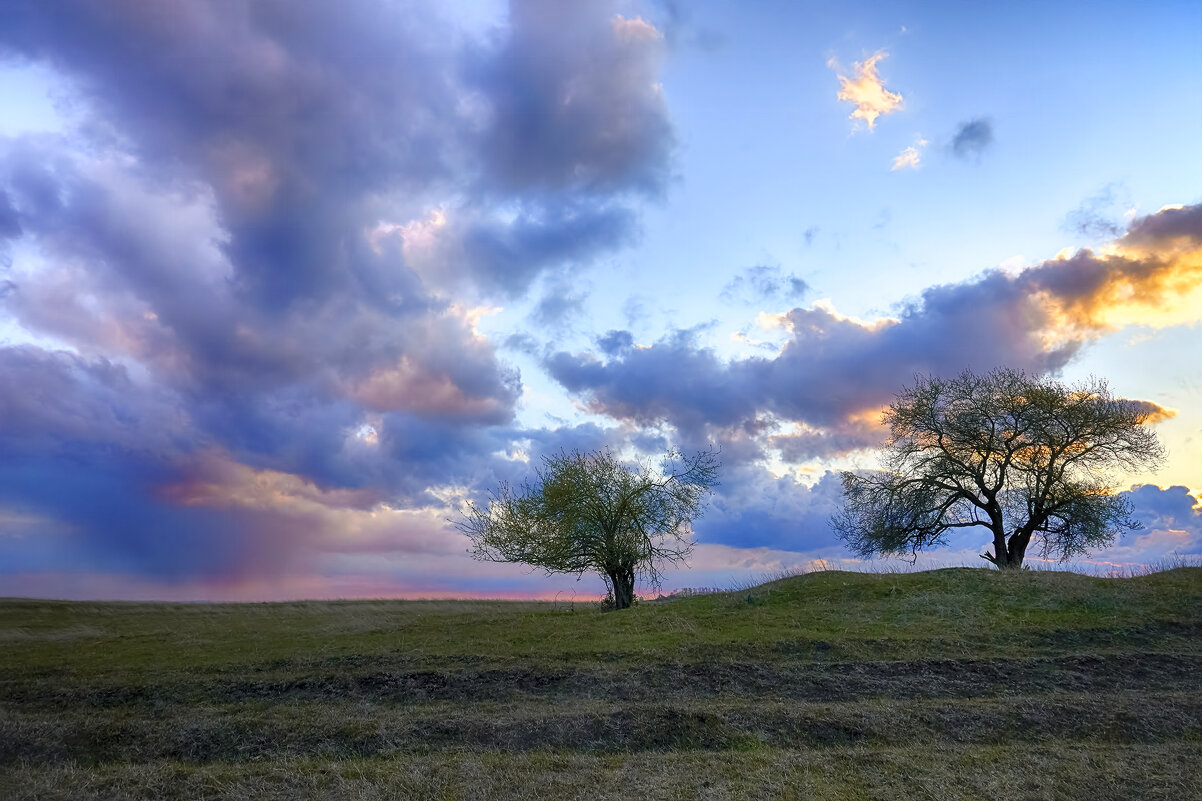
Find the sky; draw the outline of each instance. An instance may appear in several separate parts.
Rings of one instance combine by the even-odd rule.
[[[629,458],[719,446],[722,482],[699,520],[689,568],[669,571],[663,589],[724,586],[824,566],[897,570],[898,562],[857,562],[830,531],[843,470],[873,467],[883,408],[916,377],[1011,367],[1069,382],[1104,377],[1115,395],[1156,404],[1156,431],[1168,454],[1159,471],[1115,478],[1142,525],[1076,566],[1105,573],[1202,553],[1202,3],[770,3],[516,0],[512,3],[254,0],[10,0],[0,5],[0,596],[94,599],[229,600],[384,597],[592,598],[605,591],[598,576],[547,576],[526,566],[475,562],[453,522],[464,502],[531,475],[545,453],[609,447]],[[981,564],[986,537],[971,529],[917,565]]]

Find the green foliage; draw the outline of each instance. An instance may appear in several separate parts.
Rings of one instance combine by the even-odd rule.
[[[524,563],[544,569],[548,574],[597,572],[605,579],[617,609],[632,606],[635,577],[640,576],[657,587],[663,566],[682,563],[691,552],[690,523],[701,514],[705,497],[717,482],[718,461],[712,452],[701,452],[690,458],[670,452],[658,468],[646,463],[629,467],[608,450],[596,452],[564,452],[545,458],[535,480],[516,489],[503,484],[483,507],[470,502],[456,527],[472,540],[472,555],[480,560]]]
[[[1120,531],[1138,527],[1125,500],[1113,492],[1115,471],[1155,467],[1164,453],[1148,424],[1155,406],[1112,397],[1104,380],[1072,386],[1013,370],[1001,369],[979,376],[966,372],[951,381],[930,376],[903,390],[883,418],[892,432],[883,454],[883,472],[863,474],[844,472],[844,510],[832,519],[833,527],[850,548],[861,555],[912,554],[942,544],[948,531],[979,527],[989,533],[994,550],[981,556],[1001,568],[1020,568],[1033,538],[1041,544],[1043,556],[1065,560],[1111,542]]]

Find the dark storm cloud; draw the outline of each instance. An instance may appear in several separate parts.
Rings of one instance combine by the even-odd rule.
[[[515,432],[468,427],[401,414],[382,415],[377,446],[349,441],[334,420],[318,420],[313,413],[289,421],[289,409],[262,409],[262,417],[214,414],[224,425],[244,424],[242,435],[258,439],[239,462],[229,456],[243,443],[171,391],[144,385],[120,364],[29,346],[0,348],[0,453],[0,509],[33,518],[32,528],[57,543],[54,570],[93,569],[142,572],[169,579],[190,575],[231,578],[243,575],[276,575],[311,556],[329,531],[321,512],[347,508],[370,509],[385,501],[415,508],[442,504],[428,493],[433,484],[475,478],[489,485],[509,476],[507,459],[490,456],[505,446]],[[307,514],[294,508],[296,499],[314,499]],[[300,475],[273,472],[272,465],[281,462]],[[322,442],[324,431],[334,432],[337,441]],[[316,436],[304,426],[323,426]],[[256,498],[264,494],[275,500],[268,504]]]
[[[67,71],[100,118],[130,139],[147,166],[200,178],[215,189],[239,288],[262,306],[282,306],[367,279],[346,244],[389,209],[380,198],[490,189],[497,200],[525,199],[511,231],[466,228],[469,270],[486,282],[514,283],[494,274],[551,265],[572,242],[594,250],[598,239],[627,239],[632,221],[623,209],[588,209],[586,204],[617,191],[662,192],[672,136],[663,101],[655,87],[660,49],[652,27],[617,16],[614,3],[514,3],[509,24],[488,44],[473,42],[423,4],[298,4],[279,2],[228,5],[198,1],[133,5],[83,1],[62,15],[54,3],[14,2],[0,10],[0,46]],[[479,263],[497,245],[500,261]]]
[[[489,484],[512,470],[506,457],[521,380],[477,331],[471,305],[491,295],[520,296],[543,275],[580,264],[637,236],[634,197],[664,192],[673,137],[657,81],[663,44],[656,31],[617,3],[547,4],[516,2],[506,23],[480,38],[427,4],[254,2],[14,2],[0,4],[0,56],[47,64],[69,81],[83,124],[66,135],[0,139],[0,238],[22,238],[38,256],[5,272],[0,308],[27,329],[75,348],[76,356],[28,347],[3,350],[0,407],[8,411],[3,507],[27,510],[141,572],[269,570],[273,548],[279,565],[329,533],[330,492],[357,491],[363,508],[386,502],[410,509],[445,504],[438,487]],[[254,500],[257,487],[281,485],[279,510]],[[321,497],[311,518],[296,511]]]
[[[314,297],[340,284],[353,269],[340,248],[370,192],[422,185],[448,172],[456,119],[442,54],[425,45],[415,26],[434,23],[396,7],[374,8],[366,4],[217,3],[195,2],[132,4],[77,2],[67,14],[57,3],[17,2],[0,11],[0,45],[64,70],[97,117],[132,144],[146,169],[200,179],[215,190],[240,286],[260,304],[286,305],[297,298]]]
[[[799,301],[810,288],[802,279],[791,273],[785,273],[779,265],[756,265],[747,268],[725,285],[721,294],[723,300],[753,303],[762,303],[766,301]]]
[[[512,296],[525,292],[540,273],[559,265],[586,262],[600,253],[633,242],[638,232],[636,216],[625,206],[552,203],[546,209],[536,204],[526,206],[519,217],[507,222],[491,219],[471,220],[461,227],[452,221],[447,243],[432,258],[436,260],[440,272],[447,274],[466,271],[487,288],[498,290]]]
[[[250,524],[213,513],[179,510],[155,495],[155,488],[179,476],[196,442],[185,420],[180,420],[169,395],[139,387],[121,365],[26,346],[0,349],[0,449],[7,457],[0,461],[0,506],[45,519],[34,528],[59,543],[57,567],[141,570],[171,576],[192,572],[213,573],[246,562],[257,545]]]
[[[969,282],[931,287],[899,308],[895,318],[868,323],[840,316],[828,307],[796,308],[782,317],[790,335],[777,355],[724,361],[687,331],[678,332],[649,347],[608,353],[606,360],[591,354],[550,353],[544,366],[565,388],[583,397],[593,411],[644,424],[666,422],[685,432],[746,425],[765,413],[809,427],[797,433],[776,432],[772,441],[786,458],[799,459],[836,454],[876,444],[875,425],[880,409],[918,375],[983,371],[1002,365],[1034,372],[1054,371],[1066,365],[1084,344],[1111,327],[1108,316],[1123,311],[1123,303],[1156,309],[1202,281],[1196,259],[1178,257],[1202,245],[1202,206],[1165,210],[1133,223],[1128,234],[1116,242],[1120,253],[1102,256],[1084,249],[1070,258],[1048,261],[1013,275],[994,269]]]
[[[51,352],[29,345],[0,348],[0,440],[6,455],[44,453],[59,455],[89,451],[104,452],[114,448],[121,451],[152,450],[167,446],[182,433],[174,423],[170,396],[159,392],[141,392],[124,367],[104,359],[89,360],[67,352]]]
[[[473,334],[468,323],[440,302],[420,294],[421,284],[403,268],[385,285],[358,292],[351,285],[319,302],[284,311],[257,308],[240,295],[232,280],[237,268],[212,240],[222,233],[202,193],[181,192],[165,197],[126,175],[83,175],[60,168],[57,174],[65,198],[52,213],[31,216],[29,228],[54,262],[20,284],[8,307],[26,326],[64,338],[87,352],[123,351],[157,370],[160,378],[201,402],[246,398],[248,406],[272,404],[256,393],[281,392],[295,409],[298,384],[318,403],[348,395],[379,410],[414,407],[420,401],[388,386],[401,380],[429,388],[442,382],[451,383],[441,408],[427,410],[432,414],[503,422],[516,395],[515,377],[495,361],[491,348]],[[383,270],[382,258],[363,245],[353,257],[360,264]],[[14,155],[29,155],[26,147]]]
[[[486,135],[489,175],[500,191],[579,189],[598,193],[633,187],[649,193],[663,192],[668,176],[668,156],[674,139],[657,77],[663,53],[660,33],[640,18],[624,18],[617,3],[563,3],[556,0],[523,0],[510,5],[510,34],[496,54],[489,54],[473,76],[493,105]]]
[[[993,124],[988,118],[978,118],[961,123],[952,139],[950,147],[953,154],[961,158],[980,157],[992,144],[994,139]]]

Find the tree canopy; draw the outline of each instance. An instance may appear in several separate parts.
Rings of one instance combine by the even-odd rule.
[[[1093,379],[1075,386],[1005,368],[981,375],[966,372],[950,380],[929,376],[902,390],[883,417],[892,432],[883,452],[881,472],[843,474],[844,509],[831,520],[837,533],[858,555],[909,554],[943,543],[945,535],[954,529],[982,527],[990,533],[993,550],[980,555],[1000,568],[1021,568],[1031,540],[1039,541],[1044,555],[1064,560],[1113,541],[1118,532],[1139,527],[1126,500],[1113,490],[1116,472],[1157,466],[1164,452],[1148,423],[1157,406],[1113,397],[1105,380]]]
[[[702,514],[704,500],[717,482],[718,459],[712,451],[703,451],[687,458],[677,452],[669,452],[658,467],[646,461],[629,467],[607,449],[593,452],[565,451],[545,458],[534,479],[514,488],[504,483],[483,506],[469,502],[456,527],[471,539],[473,556],[480,560],[523,563],[544,569],[548,574],[597,572],[603,577],[618,609],[631,606],[636,575],[657,587],[663,566],[684,562],[691,551],[691,522]]]

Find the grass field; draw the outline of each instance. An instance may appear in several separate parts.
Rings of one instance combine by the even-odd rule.
[[[333,602],[192,605],[0,601],[0,798],[335,799],[900,799],[1202,799],[1202,568],[1184,567],[1135,578],[1107,579],[1070,574],[958,568],[910,574],[812,573],[732,593],[694,597],[607,614],[585,605],[497,602]]]

